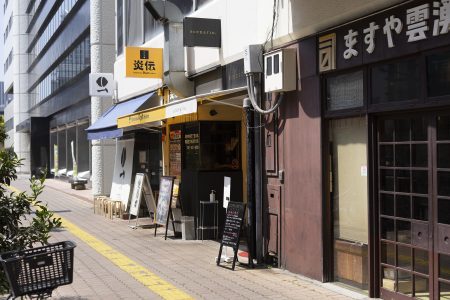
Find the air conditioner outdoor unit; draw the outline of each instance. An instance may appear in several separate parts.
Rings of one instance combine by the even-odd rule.
[[[264,60],[265,92],[282,92],[295,90],[297,87],[297,77],[296,68],[297,64],[296,59],[296,49],[292,48],[285,48],[264,54]]]

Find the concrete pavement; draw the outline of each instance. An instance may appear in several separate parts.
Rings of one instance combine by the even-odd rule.
[[[67,221],[68,225],[52,234],[52,241],[71,240],[76,241],[74,280],[73,284],[60,287],[54,292],[54,299],[159,299],[163,297],[167,299],[182,299],[183,295],[198,299],[361,299],[366,297],[332,285],[320,283],[282,270],[272,268],[262,269],[247,269],[238,265],[235,271],[217,267],[214,260],[218,253],[219,243],[212,241],[183,241],[179,239],[164,240],[162,228],[157,236],[153,238],[153,229],[142,229],[132,230],[127,225],[128,221],[116,219],[111,220],[93,213],[92,197],[89,191],[72,191],[69,184],[54,180],[47,180],[44,192],[39,199],[47,203],[50,208]],[[12,185],[17,189],[26,191],[28,184],[27,180],[17,180]]]

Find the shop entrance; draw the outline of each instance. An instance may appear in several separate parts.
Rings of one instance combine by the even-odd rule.
[[[450,112],[434,113],[383,118],[379,119],[377,127],[377,166],[378,174],[377,193],[379,209],[379,232],[378,237],[380,253],[379,259],[381,294],[382,299],[450,299]]]

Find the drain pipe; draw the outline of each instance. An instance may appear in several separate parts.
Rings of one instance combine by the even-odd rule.
[[[254,211],[255,213],[254,186],[254,132],[251,127],[253,127],[253,114],[251,102],[249,98],[245,98],[243,102],[243,108],[245,113],[246,121],[246,128],[247,138],[246,142],[247,148],[246,159],[247,157],[247,176],[246,180],[247,184],[247,233],[248,249],[249,257],[248,255],[249,266],[253,268],[253,258],[255,257],[254,244]]]

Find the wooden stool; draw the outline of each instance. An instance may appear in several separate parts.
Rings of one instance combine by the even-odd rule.
[[[107,196],[96,196],[98,197],[94,197],[94,214],[103,214],[103,202],[105,201],[106,197]]]
[[[110,215],[111,213],[111,218],[115,217],[122,218],[123,210],[122,201],[118,200],[111,200],[111,210]]]

